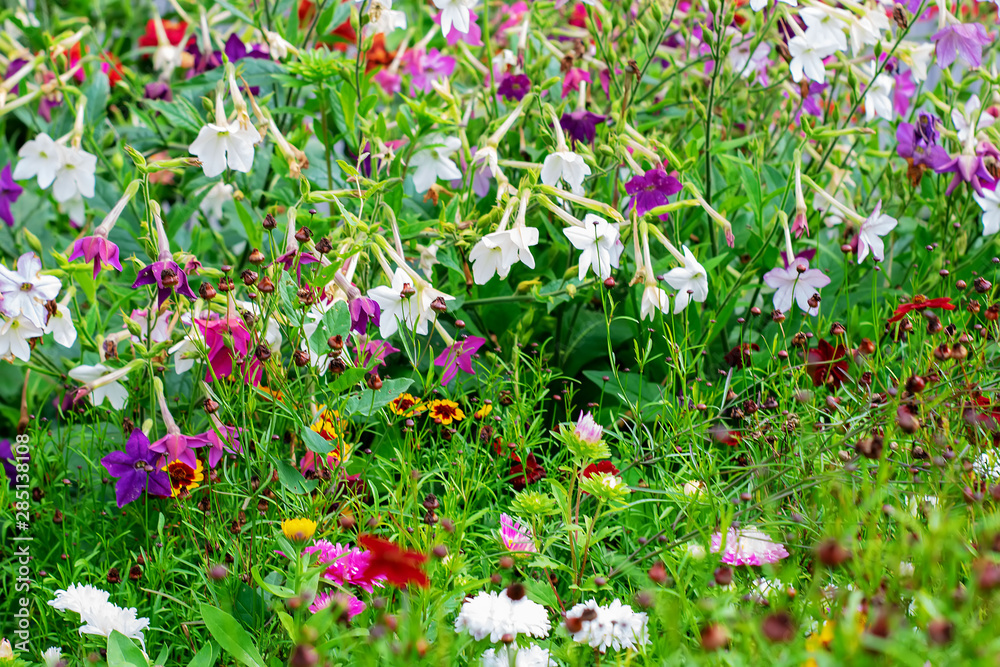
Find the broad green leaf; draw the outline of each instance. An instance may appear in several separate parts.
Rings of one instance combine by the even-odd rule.
[[[148,660],[140,649],[132,640],[115,630],[109,635],[107,646],[107,661],[109,667],[148,667]]]
[[[312,430],[309,426],[304,426],[301,431],[301,437],[306,446],[309,450],[319,454],[327,454],[334,451],[334,447],[326,440],[316,432]]]
[[[232,616],[218,608],[203,603],[200,608],[202,618],[213,638],[239,663],[253,667],[267,667],[260,654],[251,636]]]
[[[212,642],[207,642],[198,652],[188,664],[188,667],[213,667],[217,658]]]
[[[312,491],[318,483],[317,480],[305,480],[299,470],[284,460],[276,461],[279,480],[284,488],[297,495],[303,495]]]
[[[414,381],[410,378],[396,378],[383,381],[383,387],[376,391],[368,389],[356,396],[352,396],[347,402],[345,408],[347,415],[359,414],[363,416],[368,416],[383,408],[408,388]]]

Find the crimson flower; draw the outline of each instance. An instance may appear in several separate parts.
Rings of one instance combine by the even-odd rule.
[[[838,388],[848,377],[847,370],[848,366],[847,355],[847,350],[845,346],[839,345],[835,348],[825,340],[820,340],[817,347],[809,350],[806,368],[816,387],[828,384],[834,389]]]
[[[178,46],[181,42],[187,30],[187,24],[183,22],[164,20],[163,25],[166,36],[171,45]],[[145,48],[154,48],[160,46],[156,31],[156,25],[155,20],[151,19],[147,21],[145,33],[138,40],[138,46]]]
[[[589,464],[583,471],[582,474],[584,478],[589,478],[596,474],[605,474],[618,475],[620,472],[611,461],[599,461],[601,462]]]
[[[509,475],[511,484],[516,491],[523,491],[527,486],[536,482],[542,479],[546,476],[546,471],[537,461],[533,453],[529,453],[523,463],[516,454],[512,454],[512,458],[516,461],[512,464]]]
[[[366,582],[371,582],[381,577],[399,588],[406,588],[411,582],[425,588],[429,587],[429,579],[420,566],[428,559],[426,555],[401,549],[396,545],[384,539],[371,535],[361,535],[358,540],[362,548],[370,551],[370,559],[360,577]]]
[[[894,323],[900,321],[909,313],[915,311],[922,311],[928,309],[939,308],[943,310],[955,310],[956,306],[950,302],[950,297],[942,297],[933,299],[929,299],[923,295],[918,294],[914,296],[910,302],[897,307],[892,318],[890,318],[889,323]]]
[[[743,343],[733,348],[724,356],[724,360],[730,367],[734,368],[741,369],[752,362],[752,353],[760,350],[759,344],[754,343]]]

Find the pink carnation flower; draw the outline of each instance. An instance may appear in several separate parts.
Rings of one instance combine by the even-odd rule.
[[[318,554],[316,565],[329,564],[322,577],[338,585],[358,585],[370,594],[373,590],[372,583],[383,586],[380,581],[369,582],[368,578],[363,576],[371,557],[370,552],[354,547],[347,547],[340,544],[334,544],[326,540],[317,540],[315,544],[303,549],[303,553],[310,554],[314,553]]]
[[[721,561],[732,566],[749,565],[757,566],[774,563],[789,556],[788,552],[783,545],[772,541],[769,536],[753,527],[749,527],[738,530],[732,527],[728,530],[725,547]],[[718,553],[722,547],[722,533],[716,532],[712,537],[710,553]]]
[[[535,552],[536,548],[532,537],[532,533],[530,527],[521,523],[517,520],[507,514],[503,513],[500,518],[501,527],[500,530],[500,536],[504,545],[509,551],[530,552]]]
[[[340,606],[346,614],[348,620],[356,616],[364,611],[366,607],[365,603],[355,596],[347,593],[337,591],[335,592],[327,592],[318,596],[308,609],[314,614],[328,607],[335,607]]]

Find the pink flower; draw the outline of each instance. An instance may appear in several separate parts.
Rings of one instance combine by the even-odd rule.
[[[783,545],[774,542],[764,533],[753,527],[742,528],[738,530],[731,527],[727,532],[725,548],[722,557],[722,562],[733,566],[748,565],[757,566],[774,563],[789,556],[788,552]],[[711,553],[718,553],[722,547],[722,534],[717,532],[712,535]]]
[[[346,547],[340,544],[334,544],[326,540],[317,540],[314,545],[304,548],[303,553],[310,554],[314,553],[318,554],[316,564],[328,564],[327,569],[323,572],[322,577],[338,585],[358,585],[369,593],[373,591],[372,583],[383,586],[379,580],[385,577],[378,577],[376,581],[370,582],[363,575],[372,556],[369,552],[356,547]]]
[[[603,427],[596,423],[589,412],[585,414],[581,412],[574,430],[574,433],[578,439],[589,444],[596,444],[601,441],[603,432]]]
[[[323,609],[330,607],[339,608],[343,610],[349,620],[356,616],[364,611],[366,607],[365,603],[355,596],[348,593],[336,591],[337,592],[327,592],[318,596],[309,608],[310,612],[317,613]]]
[[[588,84],[593,83],[589,72],[579,68],[570,68],[567,72],[564,79],[561,97],[565,98],[569,95],[579,90],[580,81],[586,81]]]
[[[206,369],[205,382],[212,382],[214,378],[222,378],[230,375],[233,371],[235,357],[241,359],[247,356],[251,337],[242,319],[237,316],[220,318],[210,321],[196,320],[196,324],[202,332],[208,351],[208,357],[211,368]],[[231,348],[226,341],[227,333],[231,343]]]
[[[500,536],[504,545],[509,551],[526,552],[537,552],[532,536],[532,532],[529,526],[521,524],[520,522],[503,512],[500,518]]]

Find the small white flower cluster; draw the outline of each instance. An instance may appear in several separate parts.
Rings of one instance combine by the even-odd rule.
[[[551,627],[545,607],[530,600],[525,596],[513,601],[505,591],[499,592],[481,592],[473,598],[465,601],[455,623],[456,632],[468,631],[474,639],[480,640],[488,636],[491,642],[500,641],[506,634],[515,637],[520,633],[539,638],[547,637]]]
[[[600,606],[592,599],[587,602],[578,604],[567,612],[567,628],[576,642],[587,644],[603,653],[610,647],[616,650],[626,649],[637,650],[642,646],[650,643],[648,631],[648,618],[646,613],[634,612],[630,605],[624,605],[617,598],[609,606]]]
[[[115,630],[129,638],[138,640],[144,649],[144,631],[149,625],[149,618],[137,617],[136,608],[122,608],[109,601],[109,593],[90,585],[81,585],[71,584],[67,589],[56,591],[56,597],[47,604],[60,611],[70,611],[78,613],[83,624],[78,631],[82,634],[89,634],[107,637]]]
[[[489,649],[485,651],[481,659],[481,667],[518,667],[554,667],[558,664],[551,658],[548,650],[533,644],[525,647],[505,646],[498,649]],[[511,653],[515,653],[513,663],[511,659]]]
[[[19,160],[13,172],[14,181],[36,178],[39,188],[48,188],[51,184],[53,196],[58,203],[67,207],[67,212],[72,220],[80,224],[85,223],[85,213],[83,198],[92,198],[95,194],[97,157],[75,145],[66,146],[54,140],[47,133],[41,133],[33,139],[26,142],[18,152]]]
[[[0,265],[0,354],[0,358],[29,360],[31,351],[30,341],[51,332],[56,342],[65,347],[72,347],[78,335],[68,310],[69,293],[58,305],[54,301],[63,286],[57,277],[41,274],[42,263],[35,253],[29,251],[18,258],[13,270]]]

